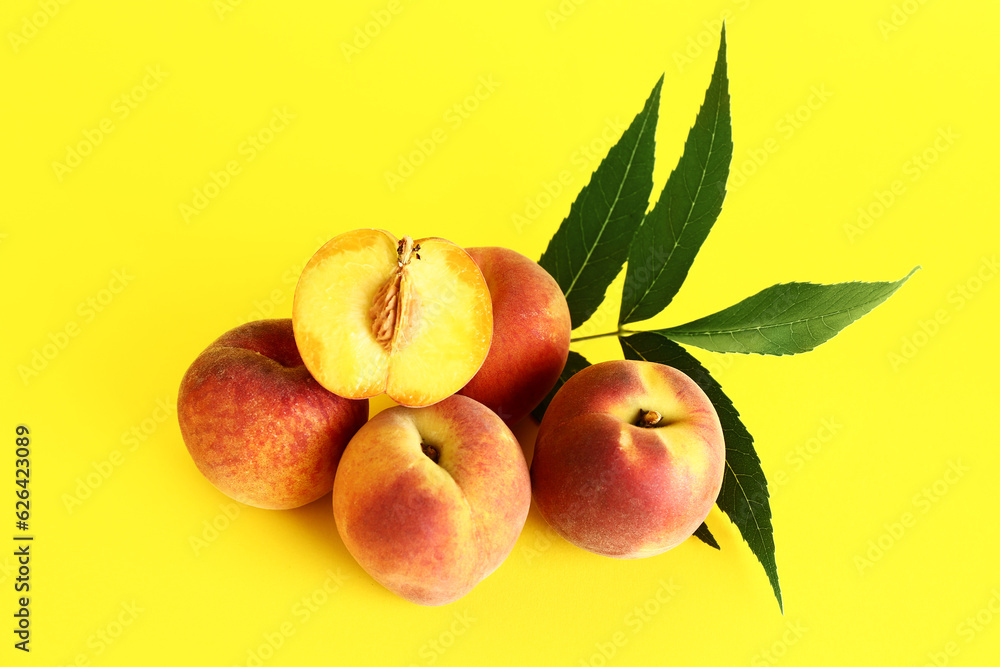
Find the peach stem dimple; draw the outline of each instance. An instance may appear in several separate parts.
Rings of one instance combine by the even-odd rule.
[[[411,255],[415,254],[420,249],[419,244],[415,246],[412,237],[408,236],[404,236],[399,242],[397,247],[398,261],[398,265],[400,269],[408,264],[411,259]]]
[[[422,452],[436,464],[439,462],[440,454],[439,450],[435,446],[421,442],[421,448]]]
[[[646,410],[639,410],[639,417],[635,425],[638,426],[647,428],[654,427],[660,424],[662,417],[660,413],[654,410],[644,411]]]

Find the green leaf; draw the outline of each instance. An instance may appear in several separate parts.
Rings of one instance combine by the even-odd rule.
[[[822,285],[807,283],[791,283],[774,285],[726,309],[689,323],[656,331],[673,341],[697,346],[710,351],[780,355],[806,352],[826,341],[883,302],[913,275],[918,267],[896,282],[856,282]]]
[[[568,355],[567,362],[562,372],[555,385],[549,393],[537,407],[532,412],[532,414],[540,423],[548,406],[552,399],[565,382],[576,373],[591,365],[589,361],[580,354],[571,350]]]
[[[671,366],[685,373],[701,387],[716,408],[724,434],[726,446],[726,468],[717,506],[729,516],[765,570],[779,605],[783,609],[775,559],[775,548],[766,480],[753,445],[753,438],[741,421],[738,412],[719,384],[700,363],[680,346],[655,332],[642,332],[619,339],[626,358],[656,362]]]
[[[707,524],[703,522],[699,528],[693,534],[708,545],[718,550],[721,548],[707,526]]]
[[[623,324],[649,319],[663,310],[671,301],[681,286],[699,250],[721,211],[733,150],[727,71],[725,29],[723,29],[715,68],[701,108],[688,134],[683,153],[665,185],[655,206],[645,217],[630,246],[619,323]]]
[[[565,295],[571,314],[572,328],[576,329],[588,319],[603,301],[607,288],[620,271],[627,257],[629,246],[648,206],[651,191],[654,156],[654,140],[663,77],[661,76],[641,111],[606,156],[571,206],[570,211],[550,241],[539,262],[556,280]]]

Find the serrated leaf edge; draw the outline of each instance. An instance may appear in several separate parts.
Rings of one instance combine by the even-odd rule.
[[[728,63],[723,59],[723,64],[725,68],[724,78],[721,83],[720,92],[720,103],[716,108],[716,112],[712,132],[710,145],[706,162],[706,168],[701,170],[701,175],[698,186],[695,193],[691,198],[691,202],[684,222],[667,257],[661,265],[659,269],[656,273],[656,277],[650,281],[643,295],[636,300],[629,313],[619,317],[619,322],[621,325],[633,323],[633,321],[629,319],[639,306],[655,284],[666,268],[680,244],[677,242],[691,221],[691,216],[693,212],[706,177],[707,171],[707,164],[711,161],[711,157],[715,146],[715,141],[718,134],[719,120],[719,115],[722,107],[721,100],[721,90],[725,89],[728,93]],[[670,182],[678,168],[684,155],[683,150],[681,156],[678,160],[678,163],[672,171],[666,183],[661,191],[660,196],[653,208],[655,209],[666,192]],[[720,57],[722,51],[725,47],[725,26],[723,26],[720,47]],[[697,114],[696,120],[688,130],[689,136],[693,129],[697,124]],[[646,214],[640,226],[644,225],[649,214]],[[699,110],[698,116],[705,104],[704,100]],[[664,307],[669,306],[669,301]]]
[[[869,303],[878,302],[851,322],[837,330],[835,334],[826,340],[801,350],[790,352],[766,352],[735,350],[723,351],[712,349],[708,350],[718,353],[757,354],[772,356],[789,356],[814,350],[817,346],[830,340],[851,324],[884,302],[903,286],[915,272],[922,267],[917,266],[900,280],[879,282],[855,281],[828,284],[805,282],[777,283],[743,299],[732,305],[710,314],[687,323],[653,331],[679,343],[670,335],[685,334],[691,336],[712,336],[756,331],[766,340],[770,340],[762,332],[769,329],[774,329],[817,320],[822,322],[824,318],[849,313],[853,310],[864,309]],[[769,289],[801,285],[828,287],[847,285],[876,285],[874,284],[896,285],[895,289],[883,298],[876,298],[851,307],[829,312],[814,318],[803,318],[762,326],[710,330],[704,329],[684,330],[684,328],[734,307]],[[683,341],[684,343],[701,347],[692,341]]]
[[[625,167],[625,172],[619,184],[618,189],[604,221],[596,238],[570,284],[564,292],[564,297],[568,299],[577,281],[584,271],[610,220],[617,204],[620,200],[621,192],[632,168],[637,150],[645,133],[649,118],[655,109],[651,104],[650,113],[645,116]],[[656,100],[658,106],[664,77],[662,74],[654,88]],[[592,174],[591,178],[586,187],[592,184],[599,188],[599,183],[594,182],[593,176],[597,173],[596,169]]]

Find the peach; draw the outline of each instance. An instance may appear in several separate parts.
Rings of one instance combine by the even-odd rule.
[[[537,263],[515,251],[499,247],[477,247],[466,249],[482,271],[492,299],[493,321],[493,339],[491,348],[482,366],[472,379],[459,393],[477,400],[493,410],[510,426],[529,414],[544,398],[556,383],[566,363],[570,343],[571,321],[567,303],[556,281]]]
[[[333,507],[337,528],[349,552],[374,579],[399,596],[421,605],[442,605],[461,598],[499,566],[513,548],[527,517],[531,496],[529,472],[521,448],[509,429],[492,411],[467,397],[455,395],[427,408],[393,407],[378,414],[359,430],[346,449],[334,482]]]
[[[215,487],[237,501],[260,508],[291,509],[312,502],[331,491],[338,461],[348,441],[368,418],[368,401],[351,401],[332,394],[317,383],[304,366],[295,345],[290,319],[254,321],[225,333],[196,358],[183,377],[178,396],[178,418],[182,437],[196,466]]]
[[[719,495],[725,466],[725,445],[721,426],[712,402],[692,379],[674,368],[649,362],[622,360],[598,363],[575,374],[560,388],[547,409],[538,432],[531,469],[532,484],[538,509],[550,525],[568,541],[592,552],[614,558],[636,558],[657,555],[681,543],[701,525]]]
[[[305,266],[295,289],[292,315],[295,338],[307,368],[321,385],[341,396],[358,400],[384,393],[401,405],[428,406],[460,390],[480,368],[489,350],[492,334],[492,311],[488,288],[478,267],[465,250],[441,238],[397,240],[391,233],[374,229],[360,229],[338,235],[321,247]]]

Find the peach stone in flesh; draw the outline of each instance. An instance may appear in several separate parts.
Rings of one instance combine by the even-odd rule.
[[[292,317],[296,342],[308,369],[320,384],[342,397],[360,399],[384,393],[400,404],[412,406],[430,405],[460,390],[479,369],[489,350],[492,334],[492,312],[488,289],[479,268],[465,250],[442,238],[396,239],[391,233],[375,229],[359,229],[336,236],[319,249],[303,269],[294,293]]]

